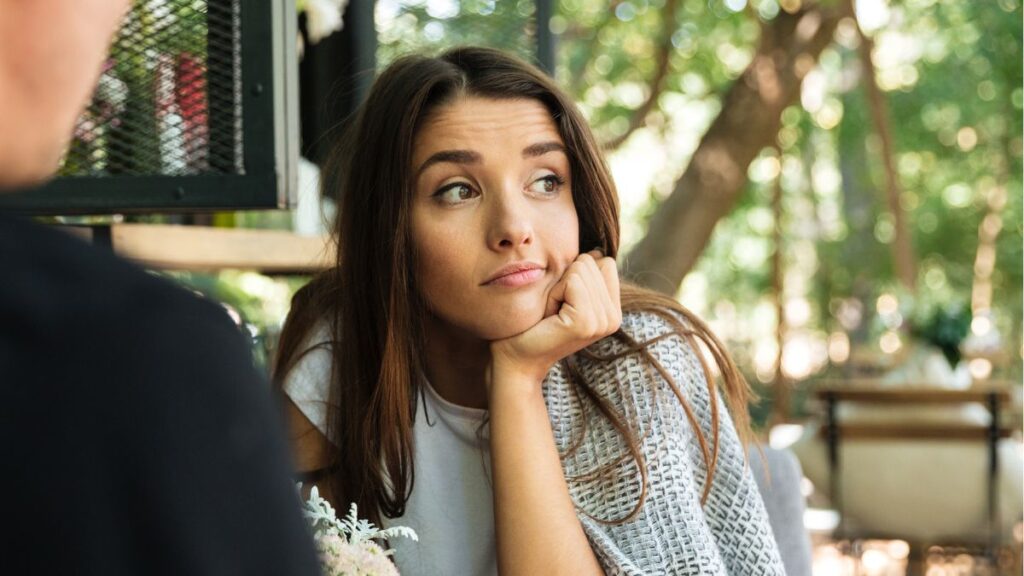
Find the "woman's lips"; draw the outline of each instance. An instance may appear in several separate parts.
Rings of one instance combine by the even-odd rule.
[[[512,273],[495,279],[485,284],[489,286],[518,287],[525,286],[539,280],[544,274],[544,269],[540,268],[535,268]]]

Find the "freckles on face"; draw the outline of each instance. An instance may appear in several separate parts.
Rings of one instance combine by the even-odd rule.
[[[431,113],[417,133],[413,148],[412,240],[416,251],[415,283],[437,324],[480,339],[495,340],[523,332],[543,319],[548,293],[579,253],[579,224],[572,196],[570,165],[564,143],[548,109],[534,100],[499,100],[465,96]]]

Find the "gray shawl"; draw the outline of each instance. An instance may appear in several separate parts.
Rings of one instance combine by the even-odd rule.
[[[610,362],[590,361],[581,353],[571,359],[590,386],[633,424],[648,471],[646,500],[638,516],[618,526],[599,521],[625,518],[635,507],[641,492],[640,474],[617,431],[569,380],[563,363],[555,364],[542,384],[557,448],[563,456],[563,469],[580,522],[604,570],[608,575],[782,575],[784,570],[761,497],[725,404],[716,395],[719,415],[719,448],[716,470],[708,500],[702,507],[700,500],[706,480],[707,470],[698,440],[680,402],[656,370],[634,353]],[[688,400],[710,446],[712,407],[707,381],[695,350],[675,334],[646,346],[665,369]],[[284,388],[321,430],[326,430],[329,360],[325,353],[320,361],[308,355],[289,376]],[[621,328],[638,342],[647,342],[672,330],[667,321],[651,313],[626,313]],[[610,336],[588,347],[589,351],[603,357],[625,349],[625,345]],[[595,478],[594,472],[614,461],[610,474]],[[328,339],[323,325],[312,341],[321,342]]]
[[[552,369],[544,381],[544,392],[558,450],[564,456],[563,469],[585,533],[607,574],[640,575],[694,575],[698,574],[773,575],[785,573],[758,488],[745,459],[745,452],[721,397],[717,397],[719,420],[719,452],[711,492],[703,507],[700,502],[708,472],[695,432],[675,394],[661,376],[635,353],[610,362],[589,361],[584,355],[575,355],[576,367],[596,392],[632,421],[648,471],[646,500],[638,516],[622,525],[608,525],[598,521],[624,518],[636,506],[641,490],[640,474],[620,434],[570,382],[561,363]],[[695,350],[675,334],[647,346],[685,395],[710,444],[712,405],[706,379]],[[625,314],[622,329],[641,344],[671,331],[670,323],[651,313]],[[605,338],[588,349],[604,357],[627,348],[613,338]],[[610,477],[594,478],[592,473],[609,462],[619,461]],[[575,441],[579,446],[566,456]]]

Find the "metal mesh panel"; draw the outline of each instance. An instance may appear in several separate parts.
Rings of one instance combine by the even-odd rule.
[[[242,153],[240,22],[241,0],[136,0],[121,27],[91,102],[79,121],[59,174],[65,176],[235,174],[243,174]]]
[[[397,57],[411,52],[435,54],[448,47],[467,44],[487,46],[511,51],[530,61],[536,61],[537,49],[536,6],[534,0],[378,0],[375,17],[378,34],[377,62],[379,67],[385,67]]]

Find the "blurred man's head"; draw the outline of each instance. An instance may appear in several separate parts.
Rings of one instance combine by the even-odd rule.
[[[0,0],[0,190],[37,183],[49,177],[56,168],[61,155],[71,136],[75,121],[88,101],[97,80],[113,34],[128,5],[128,0]]]

